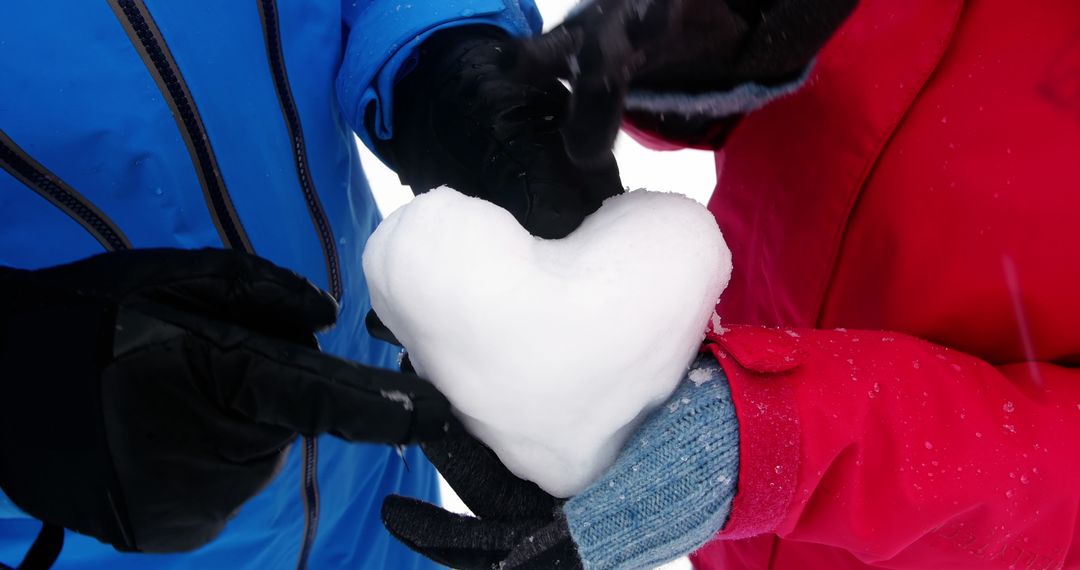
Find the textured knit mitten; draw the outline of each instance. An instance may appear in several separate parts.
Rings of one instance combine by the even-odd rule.
[[[554,568],[627,569],[652,567],[696,550],[721,529],[730,511],[738,472],[738,426],[725,375],[711,356],[701,356],[667,404],[654,412],[631,438],[611,470],[581,494],[564,502],[551,497],[533,484],[514,477],[488,448],[465,436],[423,446],[431,459],[477,517],[470,517],[447,512],[436,506],[393,495],[383,505],[383,523],[404,544],[436,561],[460,569],[538,569]]]
[[[655,412],[628,442],[616,463],[603,477],[562,506],[570,532],[586,568],[604,569],[653,567],[696,550],[714,536],[726,521],[735,491],[739,460],[738,426],[727,380],[713,356],[702,356],[692,367],[686,378],[665,406]]]

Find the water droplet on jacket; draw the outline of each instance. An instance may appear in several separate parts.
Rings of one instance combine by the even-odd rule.
[[[475,11],[471,9],[466,9],[462,10],[461,15],[464,17],[470,17],[474,15]]]
[[[1007,413],[1011,413],[1015,411],[1015,406],[1013,402],[1011,401],[1007,401],[1003,406],[1003,411]]]
[[[934,447],[932,443],[928,441],[925,441],[924,443],[924,447],[928,450],[932,450]]]

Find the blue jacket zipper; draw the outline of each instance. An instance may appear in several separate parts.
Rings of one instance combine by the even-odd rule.
[[[121,230],[92,203],[58,177],[32,158],[0,129],[0,167],[61,210],[82,226],[108,251],[126,250],[131,248],[131,243]]]
[[[190,152],[214,221],[223,242],[227,247],[253,253],[255,252],[240,222],[220,172],[204,126],[189,90],[172,55],[143,0],[108,0],[114,11],[169,104]],[[304,438],[304,448],[302,481],[305,510],[305,527],[297,566],[299,570],[305,570],[317,529],[319,506],[319,495],[317,487],[317,444],[314,438]],[[340,279],[335,279],[338,266],[332,238],[323,215],[321,227],[311,204],[318,206],[318,214],[322,217],[322,210],[316,199],[307,171],[306,156],[300,139],[300,148],[295,145],[300,123],[298,119],[289,127],[293,138],[299,173],[302,180],[307,180],[305,191],[310,211],[323,237],[324,252],[328,242],[334,255],[331,277],[332,288],[337,282],[338,291],[336,297],[340,297]],[[278,86],[280,101],[282,89]]]
[[[331,295],[340,302],[343,294],[339,259],[331,228],[320,201],[310,174],[305,141],[299,115],[290,86],[281,44],[277,5],[276,0],[257,0],[264,34],[268,62],[285,123],[289,133],[299,185],[304,195],[310,217],[318,233],[323,252]]]
[[[297,562],[297,570],[306,570],[317,531],[320,502],[317,481],[317,468],[318,446],[317,439],[312,437],[303,437],[304,449],[302,483],[302,488],[305,510],[305,523],[301,548]]]
[[[236,212],[224,182],[200,115],[188,87],[181,74],[178,66],[143,0],[109,0],[111,7],[171,108],[191,157],[213,220],[223,243],[226,247],[252,253],[253,249]]]
[[[281,43],[276,0],[256,0],[261,20],[268,62],[285,123],[289,133],[298,180],[303,193],[310,217],[318,233],[326,267],[331,295],[340,302],[343,293],[338,254],[329,223],[311,178],[302,126],[289,83]],[[314,437],[304,437],[303,441],[304,447],[302,486],[305,509],[305,523],[301,547],[297,562],[297,570],[306,570],[317,531],[320,503],[317,476],[318,442]]]

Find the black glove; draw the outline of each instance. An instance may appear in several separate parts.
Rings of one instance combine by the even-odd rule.
[[[105,254],[68,265],[36,271],[0,269],[0,486],[16,505],[37,518],[95,537],[122,550],[165,552],[195,549],[214,538],[237,509],[272,479],[297,433],[309,436],[328,433],[353,441],[399,444],[443,437],[450,418],[448,401],[428,383],[409,375],[363,367],[319,352],[313,334],[336,321],[335,301],[298,275],[251,256],[233,251],[138,250]]]
[[[462,500],[479,518],[456,514],[429,503],[393,494],[384,500],[382,514],[384,525],[394,537],[413,550],[438,563],[462,570],[496,568],[510,570],[545,570],[549,568],[580,569],[582,565],[561,509],[564,500],[556,499],[533,483],[520,479],[507,469],[492,450],[474,438],[454,418],[450,436],[439,440],[421,444],[424,453]],[[392,332],[372,310],[365,321],[373,337],[401,346]],[[402,371],[415,372],[406,353],[401,362]]]
[[[583,165],[602,161],[612,146],[622,118],[625,98],[630,90],[691,94],[726,91],[748,81],[769,86],[795,80],[856,5],[857,0],[593,0],[548,34],[522,43],[523,67],[535,73],[554,74],[572,81],[573,103],[563,134],[572,159]],[[690,117],[697,120],[687,123],[687,117],[672,117],[680,130],[699,128],[704,120],[716,117]]]
[[[578,169],[569,159],[559,132],[567,108],[568,92],[551,73],[527,74],[517,66],[516,47],[499,28],[481,26],[455,28],[435,33],[421,45],[417,67],[396,84],[393,115],[394,137],[387,141],[376,140],[376,149],[406,184],[418,194],[443,185],[492,202],[511,212],[530,233],[545,238],[561,238],[569,233],[605,199],[623,191],[612,153],[603,153],[598,169]]]
[[[519,479],[506,469],[491,450],[470,436],[462,433],[439,441],[422,445],[427,456],[477,518],[456,514],[415,499],[393,495],[384,500],[381,517],[390,533],[410,548],[438,563],[464,570],[546,570],[554,568],[573,570],[583,567],[561,509],[562,501],[551,496],[532,483]]]

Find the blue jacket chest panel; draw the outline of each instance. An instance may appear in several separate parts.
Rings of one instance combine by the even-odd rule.
[[[326,247],[332,247],[338,260],[342,304],[338,325],[320,337],[324,350],[364,363],[394,367],[396,349],[368,337],[362,323],[370,304],[359,263],[365,241],[379,219],[355,150],[353,128],[362,128],[353,112],[371,103],[381,110],[377,131],[388,135],[393,79],[419,40],[442,26],[482,23],[499,26],[516,35],[540,29],[532,0],[458,0],[453,6],[394,0],[251,0],[244,2],[103,0],[52,5],[31,0],[15,0],[0,21],[0,130],[24,153],[104,214],[134,247],[223,247],[223,234],[205,178],[217,177],[253,252],[304,275],[326,290],[333,287]],[[326,436],[319,439],[318,467],[319,521],[308,563],[311,568],[427,568],[432,566],[390,539],[377,519],[382,496],[394,492],[435,500],[437,492],[433,471],[416,449],[406,451],[406,464],[385,446],[350,445]],[[297,442],[282,473],[243,509],[217,541],[194,553],[175,556],[120,555],[93,540],[71,534],[57,568],[198,568],[295,568],[306,523],[302,498],[303,445]],[[60,264],[105,251],[105,247],[72,217],[0,167],[0,264],[28,268]],[[168,86],[122,8],[134,5],[146,11],[196,111],[205,140],[193,140]],[[37,521],[0,512],[0,562],[17,563],[39,528]],[[208,176],[193,148],[202,145],[212,154],[214,169]],[[267,34],[267,8],[273,9],[278,33]],[[282,100],[283,84],[292,108]]]

